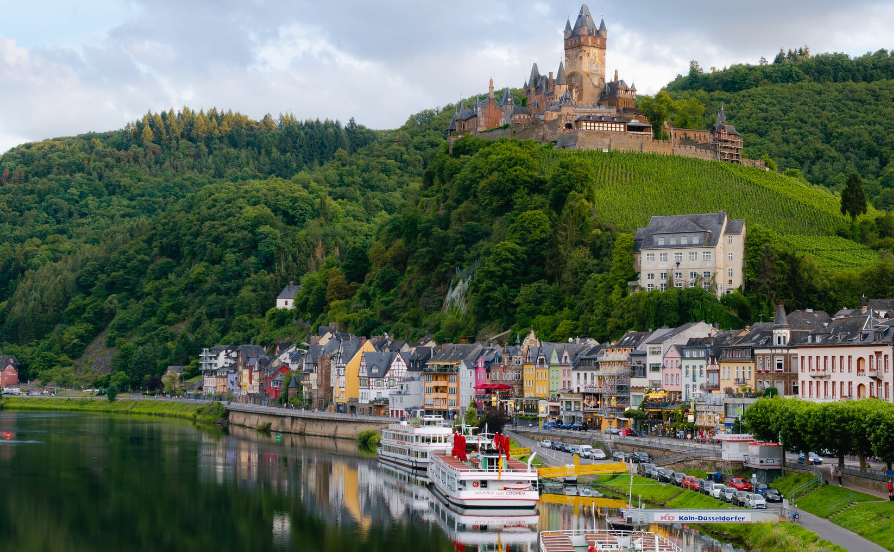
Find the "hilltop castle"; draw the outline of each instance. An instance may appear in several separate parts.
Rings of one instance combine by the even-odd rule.
[[[496,97],[492,78],[486,99],[476,99],[470,108],[460,102],[447,130],[448,140],[452,141],[465,135],[479,135],[490,138],[509,136],[555,143],[559,149],[595,149],[665,153],[742,163],[742,141],[736,129],[727,123],[724,109],[718,111],[716,124],[709,130],[676,129],[668,125],[669,140],[654,140],[651,125],[644,113],[635,108],[636,86],[620,79],[616,69],[612,80],[606,81],[606,56],[608,33],[604,20],[597,26],[587,6],[583,4],[573,26],[568,19],[564,30],[564,57],[555,74],[541,75],[537,63],[533,64],[530,75],[521,88],[525,97],[521,105],[516,105],[508,87],[504,88],[500,100]]]

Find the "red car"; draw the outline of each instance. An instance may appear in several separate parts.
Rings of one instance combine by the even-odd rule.
[[[695,476],[685,475],[682,480],[681,483],[681,488],[686,489],[690,489],[693,481],[695,480]]]
[[[742,478],[734,478],[730,481],[729,486],[739,491],[747,491],[749,492],[753,490],[751,483],[746,480]]]
[[[629,428],[625,428],[620,430],[618,434],[621,436],[637,436],[636,432],[633,430]]]

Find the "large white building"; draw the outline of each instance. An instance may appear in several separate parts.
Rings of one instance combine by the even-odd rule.
[[[739,288],[743,283],[745,224],[744,219],[729,219],[724,210],[717,213],[651,217],[648,227],[638,229],[635,237],[633,262],[635,270],[639,273],[639,280],[630,283],[634,291],[664,291],[671,286],[682,288],[698,285],[720,296]]]

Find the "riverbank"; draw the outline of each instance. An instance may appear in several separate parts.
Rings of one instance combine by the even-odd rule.
[[[106,413],[153,416],[187,419],[202,423],[220,423],[226,421],[227,412],[223,405],[217,402],[198,404],[170,401],[165,401],[124,399],[113,401],[84,398],[35,398],[5,397],[0,405],[3,410],[16,411],[52,411]]]
[[[781,522],[773,524],[725,524],[695,525],[702,533],[744,548],[750,552],[772,552],[794,550],[801,552],[848,552],[847,549],[821,538],[814,532],[789,522]],[[637,504],[641,498],[643,503],[652,506],[677,509],[708,508],[721,508],[730,507],[726,503],[696,492],[660,483],[654,480],[634,475],[633,484],[633,501]],[[590,480],[593,487],[627,500],[630,487],[630,474],[597,476]],[[538,445],[536,441],[524,436],[512,434],[521,446],[528,446],[535,450]],[[551,465],[561,465],[569,462],[543,455],[544,460]]]

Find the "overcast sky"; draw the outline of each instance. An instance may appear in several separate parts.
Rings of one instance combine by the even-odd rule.
[[[256,119],[289,111],[301,118],[350,119],[374,128],[397,128],[414,112],[454,102],[457,98],[485,91],[491,76],[497,88],[521,86],[536,60],[542,74],[556,70],[562,57],[562,34],[566,17],[574,19],[581,6],[575,1],[495,0],[311,0],[0,0],[0,152],[25,141],[120,128],[147,112],[183,107],[233,109]],[[654,93],[696,59],[705,69],[773,57],[779,49],[809,45],[812,52],[834,51],[857,55],[882,48],[894,49],[894,2],[862,0],[753,0],[743,3],[684,0],[630,0],[588,4],[596,22],[603,15],[608,29],[607,74],[616,70],[641,93]]]

